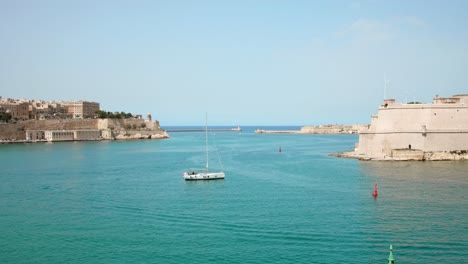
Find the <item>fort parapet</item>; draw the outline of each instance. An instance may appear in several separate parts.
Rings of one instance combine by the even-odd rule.
[[[338,154],[340,156],[376,160],[453,160],[468,159],[468,94],[462,94],[447,98],[435,97],[432,103],[398,103],[393,99],[387,99],[380,106],[376,115],[371,116],[371,124],[367,127],[362,128],[359,132],[359,141],[356,145],[354,151]]]

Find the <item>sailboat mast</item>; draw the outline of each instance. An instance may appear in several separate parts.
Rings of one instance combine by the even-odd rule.
[[[205,129],[206,133],[205,133],[206,135],[205,136],[206,140],[205,144],[206,150],[206,170],[208,174],[209,171],[208,166],[209,168],[208,160],[209,156],[208,158],[208,136],[207,119],[207,113],[205,113]]]

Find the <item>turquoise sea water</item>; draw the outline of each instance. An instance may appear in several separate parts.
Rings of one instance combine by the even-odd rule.
[[[352,149],[359,138],[355,135],[256,135],[250,127],[240,133],[228,132],[210,133],[218,149],[226,175],[226,180],[199,182],[185,182],[181,174],[188,168],[205,166],[204,133],[172,133],[170,139],[158,140],[0,145],[0,263],[387,263],[389,245],[393,244],[396,263],[468,263],[468,162],[368,162],[330,157],[330,153]],[[210,165],[214,170],[220,169],[216,153],[211,146]],[[373,200],[371,194],[376,181],[379,187],[379,197]]]

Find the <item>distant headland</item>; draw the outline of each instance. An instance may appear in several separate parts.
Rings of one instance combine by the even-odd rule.
[[[336,125],[338,124],[333,125],[329,125],[309,126],[300,127],[302,128],[299,130],[265,130],[257,129],[254,133],[261,134],[354,134],[358,133],[359,129],[362,127],[366,127],[369,125],[362,125],[358,124],[352,125]]]
[[[4,99],[0,97],[0,143],[33,142],[73,141],[90,140],[111,140],[134,139],[158,139],[169,138],[169,135],[160,126],[158,121],[152,121],[151,114],[147,114],[146,119],[143,119],[141,115],[132,115],[131,113],[117,112],[107,112],[100,109],[99,103],[95,102],[81,101],[66,101],[62,102],[37,100],[15,99]]]

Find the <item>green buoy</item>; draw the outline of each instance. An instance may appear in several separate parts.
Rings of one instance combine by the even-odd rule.
[[[388,264],[394,264],[393,249],[391,244],[390,247],[390,251],[388,259]]]

